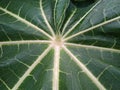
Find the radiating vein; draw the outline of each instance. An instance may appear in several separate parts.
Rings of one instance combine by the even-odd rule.
[[[65,15],[65,13],[69,5],[69,2],[67,2],[64,9],[63,10],[62,15],[60,17],[58,24],[59,25],[58,29],[59,31],[62,25],[63,20],[62,19]]]
[[[9,86],[7,85],[5,81],[3,81],[0,77],[0,80],[5,86],[8,90],[11,90]]]
[[[74,10],[69,18],[65,24],[62,30],[62,36],[64,32],[70,21],[76,12],[77,10],[75,7],[75,10]]]
[[[71,31],[73,31],[76,26],[89,14],[101,1],[102,0],[99,0],[88,12],[75,23],[72,27],[72,28],[69,29],[68,32],[66,32],[63,36],[64,39]]]
[[[59,90],[59,67],[60,53],[60,47],[59,46],[55,46],[54,51],[55,55],[54,53],[54,62],[53,75],[53,90]]]
[[[72,59],[83,71],[92,81],[99,89],[100,90],[106,90],[106,89],[101,83],[90,71],[84,64],[80,62],[81,61],[77,59],[79,58],[76,58],[74,54],[73,54],[64,46],[63,48],[66,52]]]
[[[55,0],[54,11],[54,18],[53,16],[54,20],[54,24],[57,22],[55,21],[56,19],[55,20],[56,16],[56,9],[58,1],[59,0]]]
[[[102,26],[110,23],[116,21],[120,19],[120,16],[119,16],[117,17],[116,17],[107,21],[101,23],[91,27],[87,29],[81,31],[68,37],[64,39],[65,41],[75,37],[82,34],[92,30],[98,28]]]
[[[47,44],[51,43],[51,41],[45,40],[22,40],[20,41],[8,41],[0,42],[0,45],[11,45],[24,44],[29,44],[34,43],[43,44]]]
[[[65,43],[65,45],[67,45],[75,47],[80,47],[84,48],[95,49],[104,51],[108,51],[113,52],[120,53],[120,50],[115,49],[111,48],[108,48],[96,46],[85,45],[79,44],[69,43]]]
[[[42,0],[40,0],[40,9],[42,13],[42,15],[46,24],[53,36],[54,38],[55,36],[55,34],[51,26],[48,21],[44,12],[42,4]]]
[[[48,53],[51,49],[51,46],[48,47],[48,48],[44,50],[44,51],[37,59],[36,61],[35,59],[35,61],[27,70],[23,75],[14,86],[12,89],[13,90],[18,90],[19,87],[23,82],[30,74],[34,69],[41,61]]]
[[[23,18],[18,15],[17,15],[10,11],[1,7],[0,6],[0,10],[1,10],[13,17],[17,19],[25,24],[29,26],[42,33],[51,39],[53,39],[50,35],[43,30],[38,27],[30,22]]]

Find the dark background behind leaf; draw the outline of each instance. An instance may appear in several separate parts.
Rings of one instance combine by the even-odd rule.
[[[97,0],[71,0],[72,3],[78,7],[86,7],[92,4],[96,1],[99,1]]]

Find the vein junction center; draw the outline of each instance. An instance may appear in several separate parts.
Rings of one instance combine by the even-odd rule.
[[[52,41],[52,43],[51,43],[53,47],[63,47],[64,46],[64,42],[61,36],[57,35]]]

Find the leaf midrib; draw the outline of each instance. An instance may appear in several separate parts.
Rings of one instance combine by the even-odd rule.
[[[18,15],[15,14],[5,8],[0,7],[0,11],[1,10],[13,17],[25,24],[29,26],[42,33],[46,36],[50,38],[51,39],[53,39],[52,36],[51,36],[43,30],[37,26],[35,25],[23,18]]]
[[[53,38],[55,38],[55,34],[53,29],[49,23],[44,12],[42,1],[43,0],[40,0],[40,9],[43,17],[46,24],[53,36]]]
[[[91,72],[82,62],[79,62],[81,61],[77,59],[74,54],[72,54],[70,50],[65,47],[62,48],[65,50],[65,51],[72,59],[82,70],[91,80],[100,90],[107,90],[101,83]]]
[[[52,42],[48,40],[22,40],[20,41],[8,41],[0,42],[0,45],[11,45],[24,44],[33,44],[31,43],[38,44],[50,44]]]
[[[92,30],[96,30],[95,29],[105,25],[111,23],[120,19],[120,16],[116,17],[112,19],[106,21],[96,25],[89,28],[81,31],[70,36],[65,38],[64,40],[66,41],[73,38],[79,36],[77,35],[81,35]]]
[[[73,31],[76,26],[88,15],[92,12],[90,11],[94,11],[92,10],[102,1],[100,0],[89,10],[89,11],[84,14],[86,15],[83,15],[71,28],[67,31],[69,32],[66,32],[63,36],[64,39],[69,33]],[[72,19],[72,18],[74,15],[70,18]]]
[[[23,75],[14,86],[12,89],[13,90],[17,90],[20,85],[21,85],[26,78],[27,77],[28,77],[33,70],[41,61],[48,53],[51,49],[51,46],[48,47],[48,48],[44,50],[42,54],[36,59],[38,60],[35,60],[35,61],[27,70]]]
[[[65,43],[65,45],[75,47],[87,48],[91,49],[95,49],[104,51],[108,51],[113,52],[120,53],[120,50],[119,50],[112,48],[108,48],[96,46],[88,45],[79,44],[69,43]]]

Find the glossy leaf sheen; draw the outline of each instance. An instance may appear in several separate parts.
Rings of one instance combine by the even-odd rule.
[[[82,8],[74,6],[70,0],[0,0],[0,90],[120,90],[120,0],[96,0],[96,2],[86,7]]]

